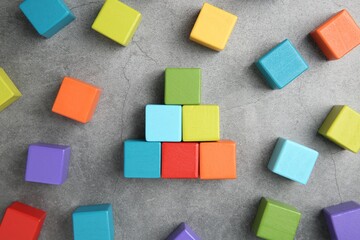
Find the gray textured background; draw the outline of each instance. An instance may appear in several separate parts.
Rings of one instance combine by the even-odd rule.
[[[360,20],[360,1],[356,0],[281,0],[208,0],[213,4],[236,14],[239,18],[226,49],[218,53],[189,41],[188,37],[203,1],[185,0],[174,1],[148,0],[128,0],[124,2],[143,13],[143,20],[131,44],[125,48],[92,31],[90,27],[104,1],[66,0],[78,19],[49,40],[40,38],[18,9],[19,0],[0,0],[0,66],[4,68],[23,94],[22,98],[0,114],[0,214],[15,199],[46,210],[48,214],[40,239],[53,240],[72,239],[71,213],[79,205],[112,202],[115,214],[116,239],[137,240],[147,239],[162,240],[182,221],[188,222],[202,238],[211,240],[230,239],[256,239],[249,230],[261,196],[271,197],[296,206],[303,215],[296,239],[329,239],[320,211],[324,207],[348,200],[360,201],[360,156],[341,149],[315,133],[333,104],[347,104],[360,112],[360,46],[339,61],[327,62],[308,36],[309,32],[337,11],[347,7],[359,24]],[[219,104],[221,111],[221,136],[238,142],[237,172],[239,179],[231,181],[159,180],[123,179],[122,145],[123,139],[144,137],[144,106],[150,103],[163,103],[163,74],[165,67],[176,67],[199,67],[203,69],[203,103]],[[72,145],[72,155],[69,178],[65,184],[59,187],[24,182],[27,145],[38,141]],[[270,90],[254,67],[253,62],[285,38],[289,38],[309,63],[310,69],[283,90]],[[102,87],[104,91],[92,121],[84,125],[52,113],[51,108],[63,76],[72,76]],[[308,184],[304,186],[278,176],[267,170],[266,166],[276,140],[280,135],[316,149],[320,155]]]

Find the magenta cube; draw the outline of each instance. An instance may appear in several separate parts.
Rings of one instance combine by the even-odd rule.
[[[57,145],[53,144],[48,144],[38,143],[36,144],[32,144],[29,146],[26,170],[25,181],[32,182],[42,183],[47,184],[52,184],[59,185],[64,183],[67,179],[70,159],[70,146]]]
[[[167,238],[166,240],[200,240],[200,238],[187,224],[183,223],[181,223]]]
[[[336,240],[349,239],[360,239],[360,204],[353,201],[347,202],[325,208],[323,210],[328,227],[330,233],[331,239]]]

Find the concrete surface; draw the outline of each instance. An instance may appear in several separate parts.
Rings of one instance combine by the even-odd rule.
[[[45,240],[72,239],[71,213],[79,205],[112,202],[115,214],[116,239],[135,240],[149,239],[162,240],[181,222],[185,221],[204,239],[214,240],[231,239],[256,239],[250,229],[261,196],[271,197],[296,206],[303,215],[296,239],[329,239],[320,211],[324,207],[348,200],[360,201],[360,156],[341,149],[315,133],[333,104],[348,104],[360,112],[360,46],[340,61],[327,62],[307,34],[334,13],[344,8],[348,8],[356,20],[360,24],[360,0],[303,0],[299,1],[281,0],[209,0],[209,2],[236,14],[239,18],[226,49],[218,54],[187,39],[203,1],[185,0],[178,1],[132,0],[124,1],[143,14],[143,20],[131,44],[126,48],[119,46],[89,28],[102,5],[102,0],[66,0],[78,19],[52,38],[45,40],[37,34],[18,9],[19,0],[0,0],[0,65],[6,70],[23,94],[21,99],[0,114],[0,212],[13,201],[18,200],[46,210],[48,214],[40,239]],[[219,104],[221,111],[221,137],[236,140],[238,144],[237,172],[239,179],[232,181],[162,180],[123,179],[122,146],[123,139],[144,137],[144,106],[149,103],[163,103],[164,68],[169,67],[199,67],[203,69],[203,103]],[[28,144],[38,142],[70,144],[73,150],[68,181],[60,187],[23,182]],[[289,38],[309,63],[311,69],[282,90],[269,90],[252,63],[284,38]],[[63,76],[72,76],[103,87],[104,91],[93,120],[85,125],[64,118],[50,111]],[[304,186],[278,176],[267,170],[266,166],[278,136],[288,138],[318,150],[320,155],[308,184]]]

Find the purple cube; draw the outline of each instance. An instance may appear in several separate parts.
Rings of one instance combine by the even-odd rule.
[[[70,146],[68,146],[49,144],[38,143],[36,144],[32,144],[29,146],[26,170],[25,181],[59,185],[65,182],[67,178],[70,159]]]
[[[353,201],[347,202],[325,208],[323,210],[328,227],[330,233],[331,239],[336,240],[347,240],[360,239],[360,204]]]
[[[183,223],[181,223],[167,238],[166,240],[200,240],[200,237],[196,235],[196,234],[187,224]]]

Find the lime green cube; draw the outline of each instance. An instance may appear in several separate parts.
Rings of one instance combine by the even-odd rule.
[[[301,218],[301,213],[297,209],[292,206],[267,198],[262,198],[258,210],[257,214],[252,227],[252,231],[256,234],[257,237],[270,240],[292,240],[295,238],[297,229]]]
[[[20,92],[6,73],[1,67],[0,70],[0,112],[17,100],[23,95]]]
[[[165,104],[186,105],[197,105],[201,103],[201,69],[197,68],[167,68],[165,71]]]

